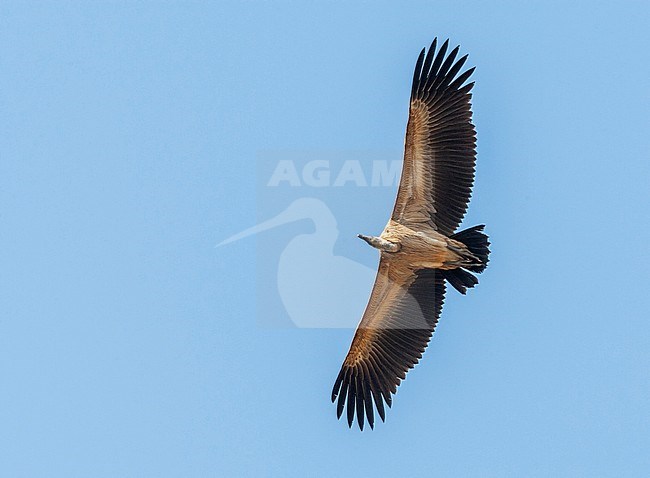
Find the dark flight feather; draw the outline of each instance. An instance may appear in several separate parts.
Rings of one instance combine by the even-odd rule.
[[[430,217],[429,225],[442,234],[449,236],[457,229],[465,214],[470,197],[474,178],[476,151],[476,135],[472,119],[470,91],[474,83],[465,84],[473,72],[474,67],[460,73],[467,60],[467,54],[456,61],[460,47],[455,48],[447,55],[448,39],[434,56],[435,40],[427,53],[422,52],[418,58],[412,86],[410,111],[406,137],[406,146],[403,171],[392,219],[406,226],[421,221],[422,211],[426,211]]]
[[[351,346],[351,350],[358,346],[367,347],[371,352],[367,357],[354,361],[346,360],[338,376],[332,391],[332,402],[337,401],[337,416],[342,416],[344,404],[347,409],[347,420],[350,428],[356,414],[358,426],[363,430],[365,417],[369,425],[374,428],[374,409],[376,409],[381,420],[385,421],[385,412],[384,403],[391,407],[391,394],[396,393],[397,387],[406,376],[406,372],[417,364],[429,341],[440,316],[444,300],[445,284],[442,271],[431,269],[423,269],[415,272],[415,278],[404,295],[390,305],[389,322],[380,330],[375,330],[372,339],[363,338],[365,330],[359,328]]]

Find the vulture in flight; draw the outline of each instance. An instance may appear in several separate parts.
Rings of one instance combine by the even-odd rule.
[[[479,283],[474,273],[481,273],[487,266],[490,245],[482,224],[456,233],[466,211],[474,179],[476,152],[476,135],[471,112],[471,92],[474,82],[466,83],[475,68],[462,71],[468,55],[456,60],[459,46],[448,52],[448,39],[438,48],[436,38],[428,50],[422,50],[417,60],[412,85],[402,173],[394,209],[386,227],[379,237],[359,235],[366,242],[380,251],[379,268],[369,301],[334,385],[331,398],[336,404],[338,418],[346,411],[349,427],[354,422],[355,414],[359,427],[363,431],[365,417],[370,427],[374,427],[375,409],[381,420],[385,419],[385,404],[389,407],[400,383],[420,359],[433,333],[441,313],[447,282],[462,294]]]

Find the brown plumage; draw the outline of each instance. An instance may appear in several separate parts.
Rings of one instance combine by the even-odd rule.
[[[470,271],[481,273],[488,263],[489,243],[481,225],[454,234],[465,214],[473,186],[476,151],[476,137],[470,103],[473,83],[465,84],[475,68],[459,73],[467,58],[467,54],[457,61],[458,46],[447,55],[448,39],[436,52],[437,40],[434,40],[426,56],[424,48],[417,59],[412,86],[402,174],[394,210],[386,227],[379,237],[358,236],[380,251],[379,269],[369,301],[332,391],[332,401],[337,403],[337,417],[341,417],[347,404],[347,419],[350,427],[356,415],[359,428],[364,429],[364,415],[370,426],[374,427],[374,410],[385,420],[385,405],[392,406],[392,396],[410,368],[418,362],[428,343],[440,316],[447,282],[463,294],[479,282]]]

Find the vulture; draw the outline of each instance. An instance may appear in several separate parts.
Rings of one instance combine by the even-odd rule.
[[[389,221],[379,236],[357,235],[380,252],[378,271],[369,300],[333,388],[331,399],[335,404],[338,419],[345,411],[350,428],[356,418],[359,428],[363,430],[365,420],[374,429],[375,412],[385,421],[385,405],[391,407],[392,398],[407,372],[417,364],[429,342],[441,314],[447,283],[463,295],[478,283],[475,273],[482,273],[487,266],[490,246],[483,224],[457,232],[468,206],[474,179],[476,155],[476,132],[472,122],[471,99],[472,82],[467,83],[475,68],[463,70],[468,55],[457,58],[460,46],[448,52],[449,40],[438,46],[435,38],[429,49],[421,51],[417,60],[412,83],[402,171],[396,201]]]

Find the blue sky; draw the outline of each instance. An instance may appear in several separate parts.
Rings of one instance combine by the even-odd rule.
[[[0,475],[28,477],[385,476],[582,476],[641,477],[650,472],[650,322],[648,318],[650,167],[650,8],[646,2],[410,2],[408,6],[378,2],[246,2],[218,3],[55,2],[49,3],[4,2],[0,7],[0,349]],[[361,433],[337,421],[328,395],[352,336],[352,330],[259,326],[267,311],[260,306],[258,280],[265,244],[310,231],[307,220],[217,249],[214,244],[267,218],[257,177],[264,151],[398,152],[402,147],[411,74],[418,51],[435,37],[452,38],[476,67],[473,107],[478,136],[477,181],[465,226],[485,222],[493,243],[492,261],[479,286],[465,297],[449,293],[443,317],[424,359],[401,386],[385,423]],[[395,191],[385,190],[371,201],[352,201],[338,219],[356,230],[341,229],[334,251],[371,268],[377,256],[353,234],[380,232],[388,216]]]

